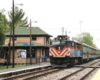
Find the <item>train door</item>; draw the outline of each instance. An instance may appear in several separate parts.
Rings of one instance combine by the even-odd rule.
[[[71,44],[70,47],[70,57],[75,57],[74,54],[74,42],[71,41],[70,44]]]
[[[89,47],[86,48],[87,52],[87,61],[89,61]]]
[[[81,48],[81,44],[77,43],[77,57],[82,57]]]
[[[77,43],[74,43],[74,56],[77,57]]]

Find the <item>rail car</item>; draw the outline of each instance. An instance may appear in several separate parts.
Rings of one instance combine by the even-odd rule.
[[[88,61],[98,58],[100,58],[100,50],[99,50],[88,45],[74,40],[69,40],[71,39],[67,36],[65,35],[61,36],[63,35],[61,35],[57,36],[57,37],[53,39],[52,44],[49,48],[50,64],[51,62],[52,67],[67,67],[69,65],[73,65],[77,63],[87,62]]]

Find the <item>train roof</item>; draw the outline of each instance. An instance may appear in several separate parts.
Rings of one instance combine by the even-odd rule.
[[[83,45],[96,50],[100,50],[98,49],[97,49],[84,43],[78,41],[73,39],[71,40],[69,36],[65,35],[59,35],[53,39],[55,40],[55,38],[59,38],[59,37],[63,38],[63,37],[68,39],[64,41],[72,41],[79,44]]]
[[[90,47],[90,48],[98,50],[98,49],[95,48],[84,43],[80,42],[76,40],[71,40],[79,44],[81,44],[85,46]]]

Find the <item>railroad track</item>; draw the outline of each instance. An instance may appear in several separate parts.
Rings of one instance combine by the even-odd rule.
[[[46,80],[51,80],[53,79],[48,78],[50,79],[43,79],[41,78],[45,76],[48,77],[45,75],[52,75],[53,77],[53,74],[61,73],[61,70],[63,73],[64,69],[66,71],[64,76],[63,74],[63,76],[58,78],[56,77],[57,78],[53,80],[83,80],[84,80],[90,72],[92,72],[96,69],[99,64],[99,62],[100,60],[92,62],[90,62],[89,65],[86,66],[85,63],[83,67],[83,65],[81,66],[82,65],[78,66],[75,66],[70,68],[68,69],[70,70],[69,72],[67,67],[67,70],[66,68],[62,69],[56,68],[58,69],[50,67],[45,69],[33,71],[21,74],[11,76],[6,78],[2,78],[1,80],[39,80],[37,79]],[[71,72],[72,69],[73,71],[75,67],[76,67],[76,70]],[[82,76],[78,78],[75,76],[80,76],[82,74]],[[83,76],[82,72],[83,73],[85,74]],[[60,76],[59,74],[58,76]]]
[[[71,79],[72,75],[75,76],[76,75],[76,77],[79,77],[82,73],[80,74],[79,72],[83,71],[83,74],[84,72],[88,72],[83,75],[83,77],[85,78],[86,75],[91,71],[92,72],[91,69],[93,69],[93,68],[98,68],[96,66],[92,66],[93,65],[98,62],[99,63],[99,61],[92,62],[90,65],[84,66],[84,68],[83,67],[77,67],[77,68],[73,67],[70,68],[69,69],[68,68],[66,70],[60,71],[53,74],[50,74],[45,76],[39,77],[35,79],[30,78],[30,80],[81,80],[81,78],[80,79],[75,79],[75,77]],[[88,69],[90,69],[90,71]],[[90,68],[91,65],[91,68]],[[73,71],[73,70],[75,70]],[[68,79],[68,78],[70,78]],[[86,70],[85,69],[86,69]],[[63,74],[63,75],[62,75]],[[77,75],[76,74],[77,74]],[[83,80],[83,79],[82,80]]]
[[[48,68],[50,69],[46,69],[34,71],[30,72],[17,75],[13,75],[13,76],[0,79],[1,80],[20,80],[18,79],[23,80],[28,80],[42,76],[43,76],[47,74],[54,73],[52,72],[57,72],[63,69]]]
[[[84,66],[84,68],[81,69],[74,72],[68,75],[67,74],[64,76],[63,77],[56,80],[85,80],[86,77],[89,76],[89,74],[91,74],[93,71],[95,71],[97,67],[97,66],[100,66],[100,64],[99,61],[97,61],[98,63],[96,63],[96,64],[94,63],[89,66]],[[95,66],[93,64],[95,64]],[[91,67],[90,67],[91,66]]]
[[[48,71],[44,72],[34,75],[29,76],[24,78],[19,79],[22,80],[36,80],[34,79],[38,80],[36,78],[50,74],[58,72],[64,69],[53,69],[52,71]]]
[[[24,73],[20,74],[22,73],[18,74],[13,74],[12,76],[4,78],[0,78],[0,80],[16,80],[20,78],[22,78],[26,76],[28,76],[32,74],[34,74],[32,75],[36,74],[47,71],[48,69],[48,71],[53,70],[53,68],[49,66],[47,69],[47,67],[42,69],[37,69],[32,71],[28,71]]]

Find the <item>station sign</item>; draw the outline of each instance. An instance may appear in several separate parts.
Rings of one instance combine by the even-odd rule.
[[[22,43],[22,45],[30,45],[30,43]],[[31,43],[31,45],[34,45],[34,43]]]

